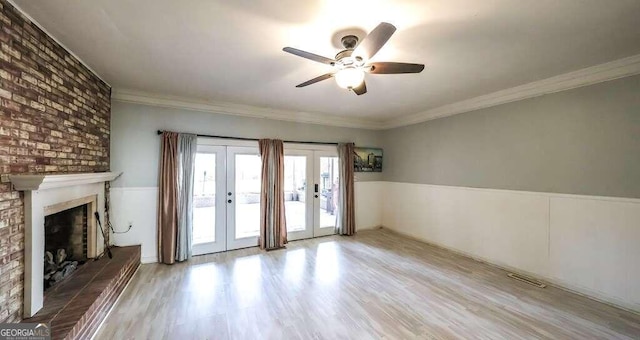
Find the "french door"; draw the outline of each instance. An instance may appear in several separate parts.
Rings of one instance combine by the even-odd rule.
[[[332,151],[305,150],[295,149],[288,150],[285,146],[285,211],[289,240],[293,240],[323,236],[334,234],[336,224],[338,192],[339,185],[338,178],[338,160],[336,152]]]
[[[261,181],[261,162],[258,147],[227,147],[226,215],[227,221],[227,250],[258,246],[258,238],[260,231],[260,203]]]
[[[227,227],[226,212],[226,165],[227,161],[226,154],[226,146],[199,145],[195,159],[193,217],[192,246],[192,254],[197,255],[222,251],[226,250]]]
[[[198,255],[242,248],[257,246],[260,226],[261,161],[258,148],[253,146],[198,145],[195,165],[192,251],[194,255]],[[338,160],[336,152],[328,151],[289,149],[285,146],[285,211],[289,240],[301,239],[334,234],[337,212],[338,184]]]
[[[192,249],[192,254],[197,255],[256,246],[258,241],[260,222],[260,205],[261,163],[257,147],[240,147],[205,145],[199,145],[196,160],[194,182],[194,195]]]

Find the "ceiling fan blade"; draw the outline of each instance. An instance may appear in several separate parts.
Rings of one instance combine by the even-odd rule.
[[[362,57],[368,60],[374,56],[384,45],[396,31],[396,27],[391,24],[384,22],[382,22],[363,39],[361,43],[357,46],[352,55]]]
[[[358,87],[352,88],[353,92],[357,94],[357,95],[361,95],[366,93],[367,91],[366,84],[364,80],[363,81]]]
[[[414,73],[419,73],[423,71],[425,66],[422,64],[402,63],[394,62],[374,62],[369,65],[369,73],[376,74],[391,74]]]
[[[298,88],[304,87],[333,77],[333,75],[332,73],[329,73],[322,75],[295,86]]]
[[[282,49],[284,50],[283,51],[299,56],[305,58],[318,62],[326,64],[333,66],[335,64],[335,60],[318,55],[291,47],[286,47]]]

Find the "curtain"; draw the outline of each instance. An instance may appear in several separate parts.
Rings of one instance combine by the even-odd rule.
[[[197,149],[197,136],[192,134],[179,134],[178,143],[178,210],[177,229],[176,252],[176,261],[184,261],[191,257],[192,234],[193,224],[193,193],[195,165],[195,160]]]
[[[161,151],[159,175],[159,192],[157,217],[158,229],[158,252],[159,262],[169,264],[175,263],[175,256],[178,213],[177,205],[178,197],[178,190],[177,186],[178,182],[178,134],[171,132],[162,132]]]
[[[159,191],[157,219],[158,223],[158,250],[159,262],[169,264],[186,260],[191,256],[191,252],[193,216],[193,188],[195,164],[195,158],[197,147],[197,135],[181,134],[170,132],[162,132],[161,153],[159,176]]]
[[[336,233],[342,235],[351,235],[355,234],[355,217],[354,194],[354,143],[338,144],[339,168],[339,180],[338,211],[336,227]]]
[[[287,235],[284,200],[284,159],[283,142],[280,140],[262,139],[258,141],[262,163],[261,182],[261,215],[259,245],[261,249],[271,250],[281,248],[287,243]]]

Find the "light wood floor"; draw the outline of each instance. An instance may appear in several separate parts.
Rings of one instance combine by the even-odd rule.
[[[197,257],[188,262],[171,266],[156,264],[142,266],[97,334],[97,339],[428,339],[470,338],[477,339],[588,339],[603,338],[640,339],[640,316],[552,287],[541,289],[508,278],[503,270],[382,230],[360,232],[356,237],[328,237],[289,243],[286,250],[262,252],[254,248]]]

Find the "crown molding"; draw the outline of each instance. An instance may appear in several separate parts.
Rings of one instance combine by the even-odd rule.
[[[35,25],[59,45],[68,53],[76,59],[105,84],[110,87],[113,87],[105,79],[101,77],[99,73],[92,68],[83,60],[64,44],[52,34],[42,25],[24,10],[16,4],[14,0],[7,0],[7,2],[23,15],[26,18]]]
[[[541,80],[461,101],[414,114],[387,120],[382,123],[384,129],[392,128],[415,124],[431,120],[481,109],[530,98],[572,89],[621,78],[640,74],[640,54],[629,57],[593,66]]]
[[[259,118],[304,123],[353,128],[370,129],[383,129],[381,122],[371,120],[346,117],[321,113],[314,113],[266,108],[225,102],[209,101],[183,97],[157,94],[125,89],[116,89],[112,91],[112,100],[121,102],[148,105],[168,108],[183,109],[204,112],[231,115],[254,118]]]
[[[488,94],[446,105],[425,111],[383,121],[353,118],[327,114],[274,109],[224,102],[208,101],[184,97],[164,95],[125,89],[113,89],[111,98],[116,101],[154,106],[257,118],[271,119],[285,121],[333,126],[379,130],[405,126],[521,100],[595,84],[607,81],[640,74],[640,55],[633,56],[567,73]]]

